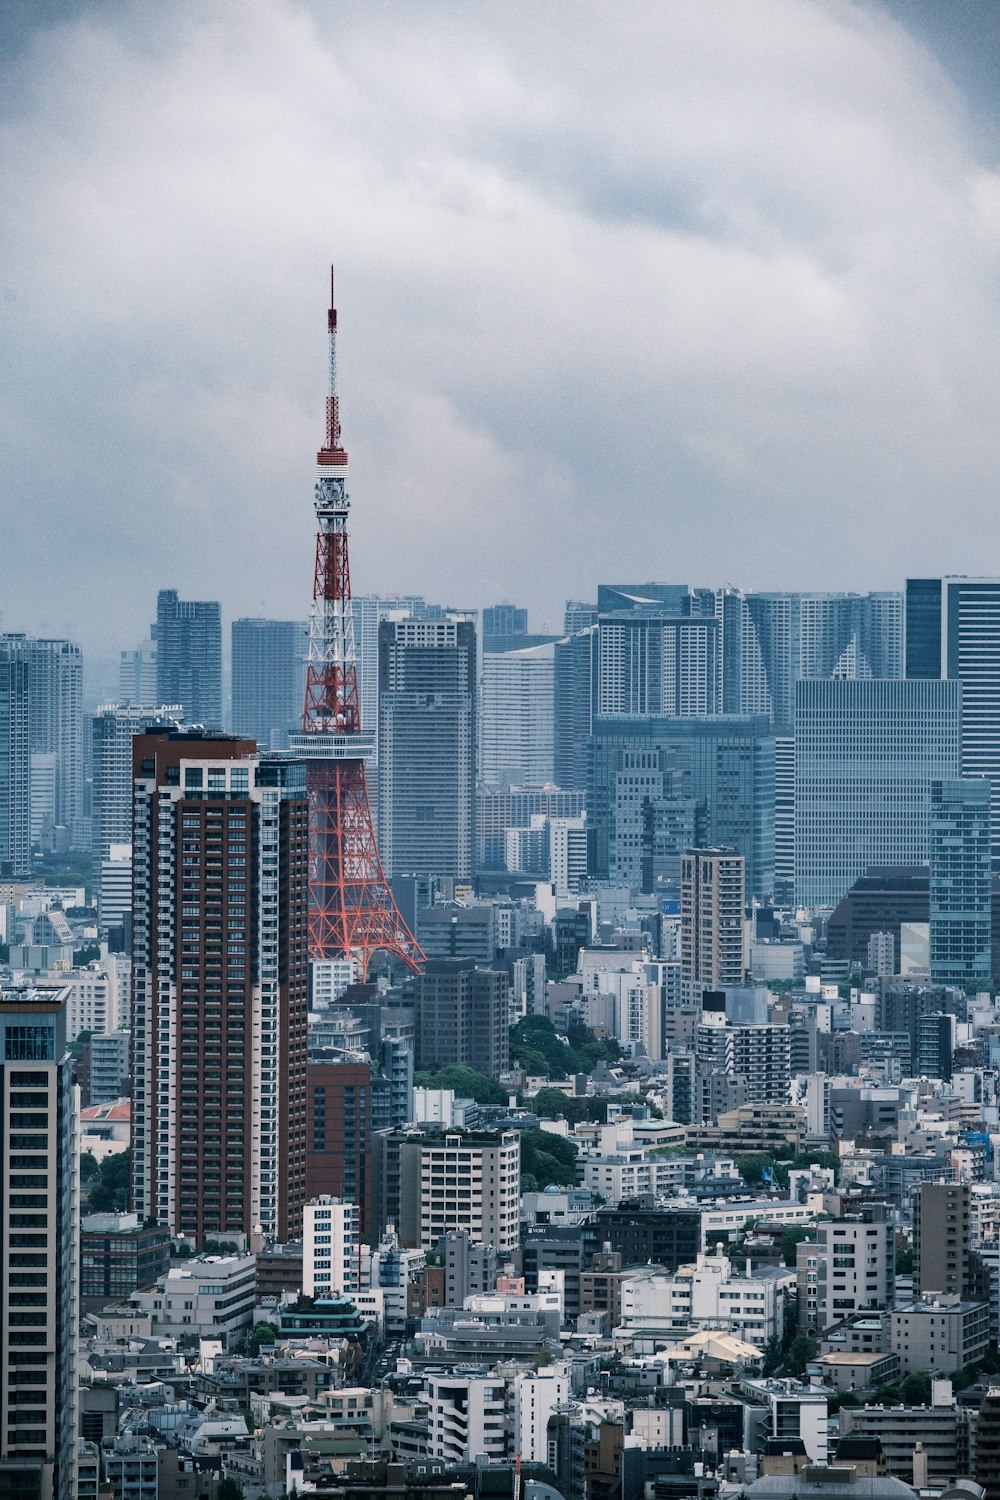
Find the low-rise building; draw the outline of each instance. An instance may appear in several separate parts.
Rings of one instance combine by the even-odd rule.
[[[149,1289],[133,1293],[129,1300],[131,1306],[150,1315],[154,1336],[203,1337],[220,1339],[226,1344],[251,1324],[256,1294],[256,1256],[201,1256],[176,1264]]]
[[[889,1313],[889,1348],[899,1356],[901,1374],[930,1370],[949,1374],[977,1363],[988,1350],[990,1335],[990,1312],[988,1303],[969,1301],[953,1296],[906,1304]]]

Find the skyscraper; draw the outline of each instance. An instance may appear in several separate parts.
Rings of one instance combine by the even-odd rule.
[[[467,879],[473,874],[476,767],[476,643],[474,622],[467,616],[455,614],[441,621],[382,621],[379,628],[379,841],[386,870],[391,875],[427,872]]]
[[[231,630],[232,706],[233,732],[240,736],[254,739],[261,749],[286,749],[289,735],[299,731],[305,682],[305,663],[308,646],[308,624],[303,621],[242,618],[233,621]]]
[[[222,720],[221,641],[221,615],[218,601],[180,601],[176,590],[160,590],[157,600],[157,698],[158,703],[180,704],[184,721],[211,729],[220,729]]]
[[[254,742],[192,731],[162,731],[139,735],[132,746],[135,787],[133,994],[133,1209],[201,1245],[206,1237],[256,1233],[284,1240],[301,1234],[305,1185],[307,980],[308,818],[304,766],[288,757],[258,755]]]
[[[482,658],[479,777],[483,785],[539,787],[552,783],[554,775],[553,733],[554,717],[554,642],[518,647],[505,639],[506,650],[490,649],[486,642]]]
[[[968,1183],[925,1182],[918,1183],[913,1195],[913,1293],[921,1298],[937,1295],[956,1295],[961,1298],[968,1290],[971,1235],[970,1210],[970,1189]]]
[[[0,635],[0,875],[20,877],[28,873],[30,866],[30,752],[29,707],[30,661],[26,637]]]
[[[743,599],[740,652],[742,664],[741,707],[744,712],[767,714],[778,730],[789,731],[794,723],[796,683],[800,680],[895,678],[903,676],[903,597],[898,591],[866,594],[785,592],[781,593],[748,593]]]
[[[594,685],[596,673],[597,621],[554,643],[554,776],[557,785],[564,789],[582,791],[586,788],[588,740],[592,730]]]
[[[930,967],[932,983],[962,987],[970,983],[990,988],[992,968],[992,942],[990,782],[983,778],[931,782],[930,794],[929,847],[930,900]]]
[[[525,636],[528,632],[528,613],[526,609],[506,603],[484,608],[482,615],[482,630],[484,649],[488,640],[495,638],[505,638]]]
[[[79,646],[67,640],[28,638],[27,643],[30,662],[29,693],[30,748],[33,755],[54,755],[54,822],[66,828],[70,841],[76,844],[81,830],[83,786],[82,731],[82,652]]]
[[[807,907],[833,907],[869,867],[918,864],[927,860],[931,781],[958,776],[963,692],[961,683],[878,680],[799,681],[796,696],[795,794],[795,889],[797,902]]]
[[[73,1063],[66,1049],[66,991],[25,989],[0,989],[0,1333],[0,1494],[31,1500],[76,1497],[78,1285],[78,1100]]]
[[[135,735],[154,729],[175,727],[180,723],[182,711],[179,703],[160,708],[131,704],[103,704],[92,718],[92,778],[93,851],[100,861],[109,858],[112,844],[130,845],[132,837],[132,740]]]
[[[992,786],[991,809],[993,867],[1000,870],[1000,578],[947,576],[906,580],[906,677],[918,679],[953,678],[962,683],[961,777],[989,777]]]
[[[587,823],[593,834],[593,874],[607,879],[612,868],[617,835],[616,810],[628,807],[618,800],[619,778],[629,767],[637,767],[636,753],[664,752],[664,768],[671,765],[681,774],[673,780],[672,792],[704,807],[704,837],[709,845],[735,849],[745,857],[748,893],[761,896],[771,893],[773,881],[775,785],[774,736],[768,719],[761,717],[719,715],[702,718],[672,718],[653,716],[634,718],[595,718],[588,748]]]
[[[705,990],[716,990],[743,985],[746,965],[745,911],[746,891],[744,858],[733,850],[709,848],[689,850],[681,861],[681,973],[682,993],[684,1000],[697,1000]]]

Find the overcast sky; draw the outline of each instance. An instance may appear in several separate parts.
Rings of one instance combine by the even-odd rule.
[[[506,598],[530,606],[533,628],[559,628],[565,597],[592,597],[598,581],[653,579],[772,588],[897,588],[908,571],[1000,572],[1000,188],[996,68],[1000,10],[988,0],[664,0],[619,4],[372,0],[8,1],[1,97],[0,607],[3,629],[73,635],[97,663],[145,635],[158,587],[222,600],[224,615],[304,616],[312,578],[312,463],[322,435],[328,262],[337,261],[342,421],[351,464],[353,578],[356,592],[408,591],[471,608]]]

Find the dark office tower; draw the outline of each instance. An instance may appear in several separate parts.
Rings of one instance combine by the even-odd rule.
[[[509,604],[500,604],[490,607],[484,608],[482,615],[482,628],[484,647],[489,639],[526,636],[528,628],[528,613],[526,609]]]
[[[916,1048],[913,1054],[915,1071],[918,1076],[948,1081],[952,1079],[955,1036],[955,1019],[953,1015],[940,1012],[919,1015],[916,1021]]]
[[[0,1354],[0,1495],[27,1500],[53,1500],[76,1496],[77,1423],[78,1227],[77,1095],[73,1063],[66,1049],[66,1003],[68,990],[0,989]]]
[[[990,987],[992,969],[992,934],[990,782],[982,778],[932,782],[929,833],[930,905],[930,966],[932,983],[962,987],[970,983]]]
[[[473,874],[476,767],[476,626],[468,616],[454,614],[441,621],[381,621],[379,628],[379,724],[378,728],[379,844],[388,875],[428,872],[467,880]]]
[[[259,756],[253,741],[180,730],[139,735],[134,741],[133,944],[133,1209],[200,1246],[206,1238],[257,1233],[283,1241],[301,1234],[305,1183],[307,974],[308,818],[304,765],[283,756]]]
[[[175,590],[161,590],[157,600],[157,701],[162,704],[180,704],[184,721],[211,729],[220,729],[222,721],[221,648],[221,616],[219,603],[214,601],[182,601]]]
[[[554,647],[554,773],[556,784],[563,789],[583,791],[586,787],[587,763],[587,746],[592,727],[596,650],[598,632],[596,622],[558,640]]]
[[[70,842],[76,847],[81,833],[83,785],[82,736],[82,652],[79,646],[66,640],[29,638],[27,644],[30,661],[29,709],[30,723],[30,746],[32,757],[51,757],[52,775],[51,781],[52,803],[46,812],[55,824],[65,827]]]
[[[30,869],[30,760],[29,705],[30,663],[26,638],[17,636],[0,636],[0,877],[25,876]]]
[[[234,734],[255,740],[261,749],[287,749],[288,735],[299,730],[305,683],[305,665],[308,648],[308,626],[306,622],[252,618],[242,618],[232,622],[232,720]]]
[[[488,1077],[497,1078],[509,1065],[508,1037],[509,1031],[510,988],[507,973],[477,968],[473,959],[429,960],[423,973],[411,981],[416,1013],[416,1068],[457,1065],[468,1067]]]
[[[908,579],[906,586],[906,669],[908,677],[958,679],[962,685],[961,777],[966,778],[985,776],[991,780],[991,829],[993,870],[1000,869],[1000,578],[946,576],[934,579]]]
[[[970,1220],[970,1190],[968,1184],[924,1182],[915,1187],[913,1198],[913,1295],[922,1298],[940,1294],[963,1296],[967,1290],[971,1233]]]

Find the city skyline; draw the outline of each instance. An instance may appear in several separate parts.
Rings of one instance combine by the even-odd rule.
[[[575,27],[562,12],[465,13],[461,27],[444,26],[442,12],[319,8],[291,0],[269,8],[179,5],[163,13],[69,1],[22,14],[17,80],[0,123],[6,147],[9,261],[2,305],[9,353],[1,438],[10,488],[2,628],[80,640],[94,664],[144,636],[157,588],[221,601],[225,617],[302,618],[309,549],[309,465],[322,355],[313,317],[315,280],[333,255],[349,317],[342,350],[344,418],[354,456],[352,545],[360,592],[417,591],[462,607],[511,598],[530,608],[536,628],[557,629],[561,599],[584,594],[598,556],[603,576],[735,576],[746,588],[887,588],[904,576],[968,570],[994,539],[993,479],[1000,456],[990,393],[1000,387],[992,268],[998,234],[995,105],[980,73],[996,21],[961,5],[930,21],[899,4],[767,3],[745,14],[723,7],[637,8],[629,28],[599,15]],[[68,428],[75,448],[71,486],[43,434]],[[199,171],[191,173],[186,129],[198,138]],[[157,547],[144,543],[150,515],[157,516]],[[76,225],[71,253],[60,226]]]

